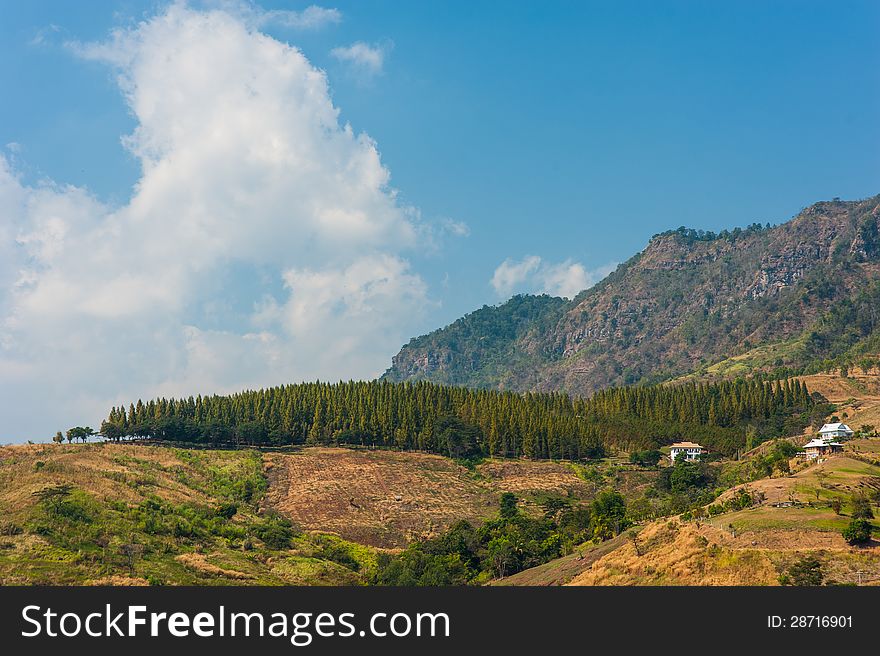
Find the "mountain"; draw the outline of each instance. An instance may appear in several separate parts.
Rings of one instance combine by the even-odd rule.
[[[542,351],[546,333],[560,321],[570,305],[565,299],[548,296],[516,295],[500,306],[485,306],[464,316],[445,328],[411,340],[394,359],[394,364],[384,377],[394,382],[424,379],[440,383],[473,387],[495,387],[519,389],[529,385],[537,386],[536,364],[552,360],[553,353]]]
[[[816,202],[786,223],[773,227],[757,224],[716,234],[682,227],[653,236],[645,249],[624,263],[604,280],[570,300],[520,295],[499,306],[482,308],[441,329],[409,341],[394,358],[384,377],[393,381],[424,379],[451,384],[521,390],[560,390],[584,395],[606,386],[664,381],[695,372],[706,376],[732,370],[736,372],[784,368],[802,371],[877,353],[880,339],[874,335],[880,315],[877,309],[880,298],[880,195],[864,200]]]

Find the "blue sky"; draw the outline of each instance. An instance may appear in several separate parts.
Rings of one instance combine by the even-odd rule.
[[[0,264],[0,310],[10,328],[0,332],[0,414],[14,417],[0,430],[0,439],[24,439],[98,418],[97,408],[128,395],[235,390],[240,385],[283,382],[301,377],[357,377],[379,374],[403,340],[449,322],[481,304],[498,302],[516,291],[574,292],[643,247],[653,233],[682,225],[716,230],[757,221],[779,223],[818,199],[860,198],[880,192],[880,4],[875,2],[507,2],[507,3],[338,1],[308,13],[309,2],[191,3],[173,26],[160,23],[169,3],[131,2],[0,2],[0,147],[7,163],[12,211],[0,195],[0,237],[19,260],[3,279]],[[340,244],[285,219],[277,204],[296,203],[300,197],[279,195],[273,207],[237,206],[267,239],[243,243],[238,231],[212,225],[199,239],[239,240],[242,255],[227,245],[177,273],[165,265],[152,274],[156,286],[181,292],[156,293],[154,309],[172,320],[143,319],[134,303],[92,310],[89,298],[120,297],[62,262],[82,257],[82,267],[91,267],[89,251],[108,244],[107,227],[150,224],[173,241],[205,226],[196,209],[225,198],[219,208],[261,190],[259,176],[297,176],[297,168],[259,168],[241,175],[179,168],[176,175],[198,180],[191,205],[174,224],[149,211],[172,213],[188,187],[165,187],[144,177],[145,162],[216,162],[212,144],[187,142],[158,156],[147,150],[170,138],[143,108],[169,101],[151,70],[139,66],[137,57],[177,51],[171,33],[186,23],[207,40],[220,23],[198,24],[198,17],[221,10],[248,33],[242,53],[265,46],[260,35],[295,46],[305,57],[307,70],[325,71],[327,102],[306,108],[319,117],[330,101],[339,111],[339,139],[348,122],[355,136],[332,161],[321,161],[322,194],[307,207],[323,206],[376,174],[376,168],[366,168],[334,192],[331,182],[374,152],[391,179],[332,216],[377,212],[384,218],[367,226],[336,225],[351,238]],[[223,103],[206,97],[226,93],[255,71],[218,75],[191,102],[161,108],[172,113],[212,112]],[[36,335],[27,322],[46,324],[46,308],[75,296],[59,280],[84,294],[66,316],[84,312],[76,330]],[[45,388],[38,382],[59,365],[58,381],[47,395],[69,407],[38,423],[28,418]],[[135,341],[104,348],[124,319],[148,328],[140,340],[153,340],[154,352]],[[135,296],[147,285],[116,260],[100,260],[106,279],[133,280],[125,289]],[[296,87],[252,109],[243,131],[259,129],[259,108],[300,102]],[[340,323],[322,337],[291,327],[302,314]],[[289,354],[348,345],[339,359],[287,360]],[[285,253],[260,258],[279,230],[292,236]],[[321,139],[320,134],[300,132],[294,118],[283,119],[294,151],[300,139]],[[343,307],[331,307],[334,284],[359,290]],[[101,383],[88,371],[117,365],[123,375]],[[259,356],[243,347],[261,340],[274,346]],[[250,152],[243,143],[223,146],[222,153]],[[110,30],[121,28],[130,38],[113,43]],[[255,57],[254,67],[275,61],[276,54]],[[355,141],[364,132],[374,142],[372,149]],[[151,376],[138,377],[139,366],[150,362]],[[230,356],[228,368],[204,363]],[[120,76],[136,88],[133,96],[120,86]],[[375,316],[404,318],[392,327]],[[177,61],[166,74],[174,76],[184,67]],[[74,358],[72,352],[92,355],[91,361]]]

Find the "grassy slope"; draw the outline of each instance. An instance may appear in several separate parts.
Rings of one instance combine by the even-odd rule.
[[[0,514],[0,584],[133,584],[144,583],[186,585],[213,584],[354,584],[362,582],[375,558],[373,550],[332,537],[305,533],[294,537],[291,548],[271,549],[256,536],[266,521],[258,506],[265,488],[261,456],[252,452],[190,451],[144,446],[99,444],[64,446],[21,446],[0,448]],[[62,483],[75,486],[62,514],[53,514],[32,496],[32,492]],[[215,510],[223,500],[238,503],[238,514],[228,520],[216,516]],[[359,565],[336,563],[343,552]]]
[[[880,584],[880,543],[875,540],[866,547],[849,547],[841,536],[841,531],[850,520],[848,502],[852,493],[880,487],[880,438],[849,441],[844,454],[802,468],[791,475],[760,480],[744,485],[751,490],[764,492],[766,500],[757,507],[715,516],[707,520],[682,522],[675,518],[656,521],[643,526],[635,543],[627,536],[619,536],[612,548],[610,543],[588,548],[582,561],[574,554],[506,579],[507,585],[776,585],[781,572],[805,554],[815,555],[823,562],[827,582],[854,583],[861,577],[863,583]],[[830,503],[835,496],[843,501],[843,514],[835,514]],[[874,519],[875,535],[880,534],[880,519]],[[774,507],[779,502],[794,502],[801,505]]]
[[[651,484],[656,473],[629,469],[610,460],[585,468],[563,463],[489,460],[467,468],[441,456],[393,451],[309,448],[294,452],[261,454],[248,451],[189,450],[155,446],[109,444],[0,446],[0,584],[138,584],[199,585],[358,584],[368,582],[380,548],[399,548],[416,537],[433,535],[460,517],[478,522],[497,513],[499,495],[506,490],[517,493],[526,512],[540,513],[539,503],[549,494],[587,500],[609,483],[634,497]],[[261,538],[261,529],[277,511],[302,528],[288,548],[271,548]],[[63,513],[53,513],[31,493],[62,483],[74,486]],[[239,512],[227,521],[215,512],[222,502],[236,502]]]
[[[828,579],[850,584],[858,580],[857,571],[862,570],[862,582],[880,583],[880,544],[875,540],[868,548],[851,548],[843,541],[840,532],[849,521],[848,499],[852,493],[880,488],[880,439],[855,439],[846,443],[845,453],[816,465],[794,461],[793,475],[768,478],[746,484],[750,490],[762,492],[766,498],[761,506],[714,517],[707,522],[687,524],[676,531],[668,528],[668,522],[657,522],[645,527],[645,533],[660,536],[654,543],[657,553],[636,557],[632,544],[626,543],[587,573],[568,579],[576,584],[668,583],[683,584],[743,583],[756,572],[760,574],[754,583],[776,584],[780,570],[800,553],[816,553],[825,563]],[[838,415],[856,430],[866,424],[880,425],[880,372],[852,369],[848,377],[832,374],[818,374],[801,377],[810,390],[819,392],[838,405]],[[837,516],[829,505],[835,496],[843,501],[843,514]],[[792,501],[801,505],[776,508],[773,504]],[[875,535],[880,534],[880,519],[874,519]],[[721,501],[732,494],[734,489],[720,496]],[[804,437],[792,439],[800,444]],[[880,508],[875,508],[875,513],[880,518]]]

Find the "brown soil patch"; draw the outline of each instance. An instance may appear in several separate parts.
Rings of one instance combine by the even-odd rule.
[[[796,551],[826,549],[845,550],[848,546],[839,532],[833,531],[766,529],[758,531],[745,531],[733,537],[726,533],[722,536],[722,543],[726,546],[733,549],[763,549],[777,551]]]
[[[858,371],[845,378],[837,374],[816,374],[801,376],[796,379],[805,382],[810,392],[818,392],[824,396],[833,403],[840,403],[852,399],[863,399],[876,401],[880,400],[880,377],[876,373],[866,374]]]
[[[575,474],[571,467],[561,463],[494,460],[479,466],[478,471],[489,480],[492,486],[505,491],[517,492],[540,491],[551,491],[565,494],[570,491],[574,494],[583,493],[588,489],[587,484]]]

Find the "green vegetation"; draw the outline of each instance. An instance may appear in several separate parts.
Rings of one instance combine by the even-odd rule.
[[[779,577],[780,585],[801,586],[821,586],[825,576],[823,563],[815,557],[807,555],[789,565]]]
[[[700,229],[689,228],[682,226],[674,230],[670,230],[654,235],[651,240],[659,237],[670,236],[675,236],[685,242],[691,242],[704,241],[709,242],[719,240],[735,241],[741,237],[745,237],[763,232],[769,230],[773,227],[770,223],[763,225],[759,223],[753,223],[744,228],[737,227],[732,230],[723,230],[717,233]]]
[[[741,380],[711,384],[604,389],[589,399],[573,399],[561,393],[515,393],[442,386],[425,382],[395,384],[384,381],[298,384],[222,396],[140,401],[125,408],[113,408],[101,431],[112,440],[130,436],[185,443],[268,445],[301,444],[343,444],[421,450],[460,458],[496,456],[561,459],[601,458],[609,448],[649,451],[678,439],[697,439],[718,453],[731,454],[744,445],[746,433],[760,431],[765,438],[800,431],[807,423],[815,404],[804,385],[795,381],[771,383]]]
[[[860,545],[870,542],[872,533],[872,525],[865,519],[853,518],[849,524],[842,532],[843,537],[849,545]]]
[[[0,552],[0,583],[75,584],[105,581],[118,583],[143,581],[154,585],[299,584],[365,584],[375,569],[375,550],[331,536],[304,532],[287,519],[261,507],[266,485],[260,454],[250,451],[215,451],[159,450],[160,460],[153,449],[144,459],[121,455],[111,457],[113,471],[107,471],[108,479],[117,484],[130,479],[119,470],[153,473],[153,483],[129,488],[127,494],[108,496],[101,486],[50,459],[37,473],[50,481],[70,475],[75,482],[45,484],[31,495],[34,503],[14,509],[14,520],[0,524],[5,546]],[[153,493],[173,486],[185,493],[185,498],[176,493],[170,498]],[[164,453],[175,455],[181,464],[163,464]],[[86,448],[94,456],[101,452],[101,445]],[[124,498],[137,491],[135,498]]]
[[[380,585],[428,586],[433,585],[462,585],[485,582],[493,578],[501,578],[547,562],[573,550],[575,546],[589,539],[599,542],[617,535],[627,527],[625,502],[620,494],[611,489],[600,493],[590,505],[576,505],[561,497],[553,497],[545,501],[543,517],[532,517],[519,510],[517,497],[509,492],[502,495],[498,518],[484,522],[478,529],[466,521],[457,522],[438,538],[414,542],[398,555],[380,554],[374,582]]]
[[[630,463],[646,467],[650,467],[657,466],[663,456],[661,452],[657,449],[650,449],[642,451],[633,451],[630,455]]]
[[[499,306],[485,306],[468,314],[446,327],[413,339],[403,347],[393,366],[383,375],[385,379],[395,382],[426,379],[437,383],[468,386],[474,388],[496,387],[498,381],[523,376],[552,357],[551,353],[541,349],[534,351],[520,348],[518,342],[533,334],[540,334],[557,321],[570,304],[565,299],[543,295],[517,295]],[[420,368],[414,366],[403,369],[408,354],[413,352],[426,352],[431,354],[428,364]]]

